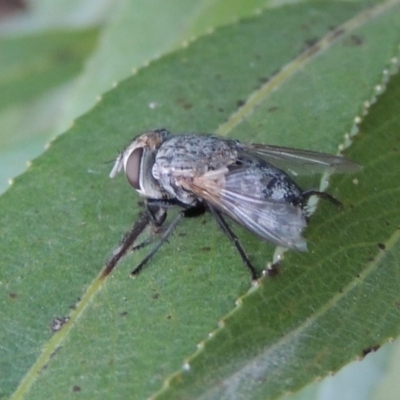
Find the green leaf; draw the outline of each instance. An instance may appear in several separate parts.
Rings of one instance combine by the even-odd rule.
[[[204,2],[192,2],[185,0],[164,0],[160,3],[151,3],[147,0],[121,1],[114,10],[107,24],[102,31],[101,38],[97,51],[89,58],[85,72],[81,77],[74,97],[65,112],[64,119],[64,125],[69,126],[70,121],[88,110],[93,106],[98,95],[111,89],[116,82],[131,76],[136,69],[163,55],[179,48],[185,43],[217,27],[254,12],[269,2],[265,0],[231,0],[228,8],[225,0],[213,0]]]
[[[3,38],[0,44],[0,50],[2,54],[0,65],[0,90],[2,94],[0,98],[0,110],[7,106],[27,101],[72,78],[81,70],[82,62],[88,53],[93,47],[98,32],[94,28],[78,31],[54,31],[41,34],[16,37]]]
[[[398,166],[397,131],[400,123],[396,107],[400,94],[400,76],[390,79],[386,93],[376,99],[376,86],[386,81],[390,59],[398,66],[399,2],[381,4],[370,7],[346,3],[284,6],[222,28],[145,68],[107,94],[91,112],[79,119],[68,133],[55,140],[49,150],[0,198],[2,237],[0,256],[0,343],[1,397],[18,399],[69,398],[123,398],[276,398],[336,369],[400,332],[398,281]],[[277,277],[264,279],[245,296],[251,279],[232,246],[209,216],[185,221],[169,244],[163,247],[151,263],[135,281],[128,274],[147,252],[129,255],[108,278],[101,271],[139,213],[138,198],[123,178],[110,182],[108,160],[135,135],[142,131],[164,126],[176,132],[191,131],[217,132],[240,139],[334,152],[345,141],[344,133],[356,132],[355,119],[363,116],[366,101],[377,100],[346,155],[365,166],[358,175],[332,177],[329,191],[345,203],[343,212],[321,202],[306,232],[310,250],[307,254],[286,253]],[[233,226],[260,272],[272,258],[272,247],[237,226]],[[165,380],[165,388],[156,396]]]
[[[54,132],[54,127],[65,105],[65,100],[70,93],[71,80],[81,71],[85,59],[95,45],[98,29],[90,29],[58,31],[14,37],[3,37],[0,42],[0,93],[0,162],[2,166],[0,173],[0,191],[2,191],[8,178],[22,172],[25,168],[26,162],[43,151],[44,144]]]

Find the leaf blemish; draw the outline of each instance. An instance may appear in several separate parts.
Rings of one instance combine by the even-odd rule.
[[[373,345],[375,346],[371,346],[367,348],[363,349],[362,353],[362,357],[364,357],[370,353],[372,352],[376,352],[380,347],[380,345]]]
[[[379,243],[377,244],[380,250],[385,250],[386,248],[386,247],[383,243]]]
[[[263,272],[263,276],[273,277],[277,276],[280,272],[280,263],[278,262],[268,265],[268,266]]]
[[[321,50],[321,46],[320,46],[317,44],[310,46],[307,47],[307,55],[308,57],[312,57],[315,54]]]
[[[193,104],[186,100],[182,98],[179,98],[175,101],[180,105],[186,110],[193,108]]]
[[[332,33],[332,38],[333,40],[339,37],[346,32],[345,31],[343,28],[336,28],[338,29],[334,29]]]
[[[309,39],[305,40],[305,44],[307,48],[309,48],[315,45],[318,41],[318,39],[314,38]]]
[[[361,36],[353,34],[344,41],[344,44],[348,46],[360,46],[364,43],[364,39]]]
[[[259,81],[264,84],[268,82],[270,79],[269,77],[261,77],[260,76]]]
[[[51,326],[51,330],[54,332],[58,332],[63,326],[63,325],[69,321],[69,317],[58,317],[53,319]]]

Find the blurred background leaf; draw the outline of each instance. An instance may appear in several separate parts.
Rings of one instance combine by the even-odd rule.
[[[233,307],[234,301],[246,292],[250,280],[235,252],[208,217],[185,223],[147,271],[134,283],[126,277],[141,255],[129,257],[98,292],[102,283],[95,277],[137,215],[136,198],[124,180],[107,182],[109,166],[101,165],[139,131],[164,125],[174,130],[218,131],[236,138],[335,152],[345,133],[355,132],[354,118],[363,114],[366,99],[376,99],[376,86],[385,82],[382,71],[398,54],[398,5],[364,19],[365,5],[345,4],[283,6],[242,21],[268,2],[231,1],[229,9],[223,1],[192,3],[171,0],[167,2],[130,1],[108,2],[31,2],[23,15],[16,15],[1,26],[3,46],[23,55],[21,69],[38,72],[29,65],[50,66],[57,79],[38,79],[36,94],[2,97],[5,105],[0,118],[4,140],[2,165],[19,164],[39,153],[47,139],[64,130],[72,120],[92,107],[97,96],[150,60],[162,57],[108,93],[95,109],[75,123],[72,130],[54,142],[49,151],[0,199],[2,235],[1,276],[1,367],[0,398],[70,398],[77,393],[86,398],[142,398],[155,393],[216,325]],[[380,144],[391,146],[396,134],[397,113],[389,108],[398,98],[398,79],[389,81],[388,96],[379,98],[371,124],[362,129],[348,155],[365,165],[356,187],[349,176],[333,180],[332,191],[353,208],[342,214],[323,204],[307,233],[312,251],[303,257],[289,253],[276,280],[266,281],[227,319],[228,324],[190,363],[192,372],[176,375],[190,386],[176,386],[176,378],[165,395],[175,399],[185,389],[196,396],[205,388],[211,388],[207,398],[221,398],[221,383],[233,362],[249,363],[254,350],[260,355],[280,335],[290,339],[290,327],[314,317],[321,332],[304,346],[304,354],[292,353],[294,362],[284,357],[275,366],[280,376],[264,381],[250,379],[234,394],[262,398],[279,397],[354,359],[364,343],[383,344],[393,332],[381,320],[380,329],[367,326],[370,297],[380,300],[371,310],[383,318],[385,306],[389,313],[398,262],[393,248],[386,252],[392,259],[386,274],[379,274],[379,264],[373,270],[377,295],[367,281],[357,282],[367,265],[362,257],[376,258],[381,252],[368,230],[380,235],[383,244],[393,231],[394,224],[380,232],[379,204],[367,199],[360,215],[377,215],[368,227],[358,226],[342,234],[341,226],[358,215],[359,200],[378,188],[384,195],[388,183],[399,179],[385,172],[397,163]],[[387,368],[389,372],[386,385],[394,394],[393,367],[389,367],[392,350],[368,355],[369,371],[365,362],[346,368],[336,377],[303,390],[298,398],[336,398],[356,392],[370,399]],[[343,306],[327,323],[329,327],[343,311],[349,322],[334,336],[325,327],[319,313],[344,285],[355,286],[358,300],[350,308]],[[240,229],[240,236],[260,268],[270,260],[274,249]],[[347,33],[338,31],[338,42],[329,42],[303,60],[296,58],[340,24],[346,24]],[[327,264],[316,263],[341,241],[358,243],[359,253],[336,254]],[[208,32],[208,36],[171,55],[161,57],[191,38]],[[57,50],[65,48],[73,58],[61,59],[62,68],[57,67]],[[388,195],[384,204],[389,213],[397,208],[396,198]],[[38,40],[44,57],[30,45],[24,54],[22,44]],[[71,320],[54,336],[51,328],[70,315]],[[0,81],[8,84],[15,71],[4,68]],[[350,391],[345,381],[355,382],[354,375],[361,377],[358,390]],[[367,332],[344,345],[350,331],[355,332]],[[26,84],[20,86],[20,93],[32,93]],[[287,353],[297,343],[293,339],[285,349]],[[64,45],[54,31],[63,32]],[[212,28],[228,24],[226,28],[212,32]],[[17,173],[3,168],[9,176]],[[320,341],[325,350],[318,353]]]

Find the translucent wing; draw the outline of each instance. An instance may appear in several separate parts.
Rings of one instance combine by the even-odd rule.
[[[301,234],[306,225],[306,220],[301,210],[284,201],[278,201],[255,196],[251,186],[259,184],[257,174],[263,173],[258,168],[245,167],[229,171],[226,167],[216,171],[211,171],[199,177],[188,180],[182,176],[180,183],[185,188],[211,204],[217,209],[262,238],[277,245],[302,251],[307,251],[307,246],[305,240]]]
[[[291,148],[259,144],[244,144],[243,146],[245,151],[251,154],[258,156],[279,168],[290,172],[294,175],[320,173],[326,172],[335,173],[354,173],[362,168],[359,164],[355,163],[344,157],[332,155],[331,154]]]

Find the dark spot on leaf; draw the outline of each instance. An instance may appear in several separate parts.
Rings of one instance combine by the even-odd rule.
[[[51,330],[54,332],[58,332],[67,321],[68,323],[69,317],[56,317],[52,322],[51,326]]]
[[[72,390],[74,391],[72,392],[80,392],[81,391],[81,387],[76,385],[74,385]]]
[[[54,358],[61,348],[59,345],[50,355],[51,360],[53,358]],[[47,368],[47,363],[46,366]]]
[[[9,294],[10,298],[15,299],[18,297],[18,294],[14,292]]]
[[[314,38],[309,38],[311,39],[306,39],[305,42],[306,47],[309,48],[315,45],[318,41],[318,39]]]
[[[278,275],[280,271],[279,269],[280,265],[279,262],[277,262],[268,267],[265,271],[266,276],[270,277],[274,277]]]
[[[201,251],[206,252],[211,251],[211,247],[207,246],[205,246],[201,248]]]
[[[178,98],[177,101],[177,103],[183,107],[183,108],[187,110],[192,108],[193,106],[193,104],[182,98]]]
[[[158,299],[160,297],[159,293],[154,293],[152,296],[153,299]]]
[[[373,262],[374,260],[374,258],[373,257],[369,257],[368,260],[369,262]]]
[[[333,35],[333,39],[335,39],[342,35],[345,31],[343,28],[337,28],[335,29],[334,29],[332,33]]]
[[[245,101],[243,100],[238,100],[236,104],[238,108],[239,107],[242,107],[245,103]]]
[[[390,226],[390,222],[388,221],[386,221],[386,226]]]
[[[346,45],[355,46],[359,46],[363,44],[364,40],[361,36],[353,34],[348,38],[346,39],[345,43]]]
[[[222,113],[224,112],[224,109],[222,108],[218,108],[218,111]]]
[[[262,77],[258,79],[260,80],[259,81],[264,84],[268,82],[270,79],[269,77]]]
[[[169,315],[167,317],[168,320],[172,319],[172,317],[173,316]]]
[[[279,109],[277,108],[279,107],[274,106],[269,108],[268,107],[268,112],[274,112]]]
[[[306,43],[307,54],[308,56],[309,57],[313,55],[319,51],[321,47],[317,44],[310,45]]]
[[[379,243],[377,244],[379,248],[379,249],[384,250],[386,249],[386,247],[383,243]]]
[[[363,358],[364,357],[370,353],[373,352],[377,351],[380,347],[380,345],[373,345],[375,346],[371,346],[367,348],[363,349],[362,354]]]
[[[127,311],[124,311],[119,314],[121,317],[125,317],[128,313]]]
[[[178,236],[181,237],[185,237],[186,235],[186,233],[182,232],[178,233]]]

